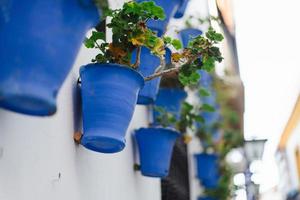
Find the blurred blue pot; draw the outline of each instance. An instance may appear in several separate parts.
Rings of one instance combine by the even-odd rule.
[[[197,176],[201,181],[202,185],[208,188],[215,188],[218,184],[219,179],[219,175],[218,156],[215,154],[210,154],[203,153],[195,155],[197,167]]]
[[[187,97],[187,93],[182,89],[172,88],[160,88],[159,91],[155,104],[155,106],[161,107],[165,109],[168,112],[175,114],[175,116],[179,117],[182,103],[185,99]],[[159,114],[161,114],[155,111],[154,110],[153,114],[154,119],[156,119]]]
[[[160,65],[160,61],[159,57],[155,56],[156,55],[151,54],[150,50],[146,48],[142,48],[141,51],[140,57],[140,61],[139,72],[145,77],[152,75],[155,71]],[[156,98],[157,93],[159,88],[160,78],[157,78],[150,81],[145,82],[145,86],[139,92],[137,104],[146,105],[153,104]],[[136,56],[136,52],[134,52],[132,58],[132,62],[135,62]]]
[[[132,118],[136,103],[139,90],[143,87],[144,81],[143,77],[139,73],[132,69],[118,64],[90,64],[82,67],[80,70],[82,97],[83,123],[83,136],[81,141],[82,145],[91,150],[104,153],[113,153],[121,151],[125,146],[125,135],[130,122]]]
[[[140,90],[138,98],[137,104],[143,105],[147,105],[152,104],[155,102],[159,88],[159,86],[161,78],[160,77],[152,80],[148,81],[145,82],[145,86]],[[152,55],[150,51],[146,48],[142,48],[140,61],[139,72],[145,77],[151,75],[156,72],[155,71],[160,65],[160,59],[156,56]],[[166,64],[170,64],[171,60],[171,53],[170,49],[166,48],[166,52],[165,57]],[[133,57],[132,55],[133,60],[134,60],[136,56],[134,51]]]
[[[155,4],[163,8],[166,16],[167,17],[163,20],[149,20],[148,24],[147,24],[149,28],[158,32],[158,36],[162,36],[162,35],[165,31],[170,20],[175,14],[178,10],[183,5],[185,0],[154,0]],[[137,2],[142,2],[147,0],[137,0]]]
[[[99,21],[99,14],[97,9],[91,0],[79,1],[81,0],[57,0],[53,1],[45,0],[28,0],[24,1],[20,0],[7,0],[0,3],[0,61],[1,65],[0,70],[0,106],[6,109],[17,112],[32,115],[42,116],[51,115],[56,112],[56,97],[61,86],[72,66],[87,31]]]
[[[202,31],[197,29],[192,28],[188,28],[183,30],[182,29],[179,33],[182,41],[183,46],[186,47],[188,46],[189,40],[199,35],[202,35]]]
[[[184,0],[182,4],[180,6],[176,13],[175,12],[174,18],[179,18],[183,17],[188,4],[189,0]]]
[[[177,138],[179,137],[180,133],[172,129],[164,128],[142,128],[137,130],[135,134],[136,140],[138,145],[140,158],[141,172],[144,176],[157,177],[165,177],[168,175],[169,171],[172,154],[173,148],[175,144]]]

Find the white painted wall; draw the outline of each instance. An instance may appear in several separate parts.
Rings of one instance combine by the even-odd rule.
[[[127,143],[126,147],[122,152],[115,154],[103,154],[90,151],[80,145],[76,145],[73,141],[73,133],[81,129],[80,95],[76,84],[80,66],[89,63],[95,52],[82,47],[74,66],[64,83],[59,93],[57,101],[58,111],[54,116],[41,118],[23,115],[0,109],[0,200],[64,200],[68,199],[77,200],[161,200],[160,179],[141,176],[140,172],[133,171],[133,165],[137,160],[137,154],[132,134],[133,130],[147,125],[149,121],[147,107],[143,106],[137,106],[126,139]],[[193,154],[198,152],[200,145],[196,142],[189,144],[189,150],[191,171],[190,175],[191,181],[191,199],[195,200],[199,194],[200,187],[195,177],[195,166]],[[114,8],[121,6],[124,0],[111,0],[110,5]],[[207,9],[202,6],[200,10]],[[195,7],[189,7],[195,11]]]
[[[81,64],[88,63],[91,57],[87,50],[83,48],[75,65],[59,93],[58,100],[58,112],[52,117],[39,118],[22,115],[2,110],[0,112],[0,200],[15,200],[19,199],[26,200],[61,200],[65,199],[82,200],[117,200],[121,199],[130,200],[160,200],[160,180],[141,176],[139,172],[133,172],[133,165],[135,161],[136,155],[131,133],[134,129],[143,126],[147,126],[147,112],[146,107],[137,105],[134,116],[127,135],[127,146],[123,152],[116,154],[103,154],[90,151],[81,146],[75,145],[73,141],[73,134],[81,124],[80,113],[79,94],[76,88],[76,80],[78,77],[78,69]]]

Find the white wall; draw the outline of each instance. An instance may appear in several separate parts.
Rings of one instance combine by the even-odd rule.
[[[88,63],[90,59],[88,51],[83,48],[75,65],[59,93],[58,100],[58,112],[52,117],[41,118],[22,115],[2,110],[0,112],[0,200],[15,200],[19,199],[26,200],[58,200],[62,199],[85,200],[117,200],[121,199],[130,200],[160,200],[160,180],[141,176],[139,172],[133,172],[133,165],[135,161],[136,155],[131,133],[134,129],[143,126],[147,126],[147,111],[145,106],[136,106],[135,114],[127,134],[127,144],[125,150],[117,154],[103,154],[90,151],[81,146],[75,145],[73,141],[73,134],[81,124],[80,113],[79,95],[76,86],[76,81],[80,64]]]
[[[65,81],[59,93],[57,101],[58,111],[54,116],[41,118],[23,115],[0,109],[0,200],[64,200],[68,199],[77,200],[161,200],[160,179],[141,176],[140,172],[134,172],[133,165],[137,159],[137,154],[132,135],[133,130],[142,126],[146,127],[149,121],[147,107],[143,106],[137,106],[126,139],[127,143],[126,147],[122,152],[115,154],[103,154],[90,151],[80,145],[76,145],[73,140],[73,133],[81,129],[80,95],[76,84],[78,76],[79,66],[89,63],[95,52],[82,48],[72,70]],[[199,194],[200,187],[195,177],[193,154],[199,150],[200,144],[196,142],[189,145],[191,175],[191,199],[195,200]],[[123,0],[111,0],[110,5],[114,8],[122,5]],[[207,8],[203,5],[202,10]],[[202,0],[205,4],[206,0]]]

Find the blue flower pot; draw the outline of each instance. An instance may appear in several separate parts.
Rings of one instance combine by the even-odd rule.
[[[144,86],[144,79],[139,73],[132,69],[118,64],[89,64],[81,68],[80,71],[82,95],[83,125],[83,136],[81,141],[82,145],[91,150],[104,153],[113,153],[121,151],[125,146],[125,135],[133,114],[137,100],[138,91]]]
[[[179,33],[184,47],[187,47],[190,39],[195,37],[199,35],[202,35],[202,31],[197,29],[190,28],[186,28],[188,29],[181,30]]]
[[[184,0],[178,9],[174,16],[174,18],[179,18],[183,17],[188,4],[189,0]]]
[[[146,48],[142,48],[141,50],[140,59],[140,65],[138,69],[141,74],[145,77],[146,77],[154,73],[156,69],[160,66],[160,61],[159,57],[155,56],[156,55],[151,54],[150,50]],[[137,104],[146,105],[151,104],[155,101],[157,93],[159,88],[160,78],[157,78],[150,81],[145,82],[145,86],[139,92]],[[135,62],[136,56],[136,52],[134,52],[132,56],[132,63]]]
[[[167,17],[163,20],[149,20],[147,24],[150,29],[157,31],[158,35],[158,36],[162,36],[162,35],[165,31],[170,20],[174,16],[177,11],[183,4],[185,0],[154,0],[155,4],[163,8],[166,16]],[[137,0],[137,2],[142,2],[147,0]]]
[[[152,80],[148,81],[145,82],[145,86],[139,92],[137,104],[143,105],[147,105],[152,104],[155,102],[158,91],[161,78],[160,77]],[[146,48],[142,48],[141,53],[139,71],[144,77],[146,77],[153,74],[155,71],[160,65],[160,60],[158,57],[151,54],[150,50]],[[166,64],[169,64],[171,61],[171,52],[167,47],[166,52],[165,58],[166,60]],[[136,57],[135,52],[134,52],[132,57],[132,61],[134,61]]]
[[[210,154],[203,153],[195,155],[197,166],[197,176],[201,181],[202,185],[208,188],[214,188],[218,185],[219,179],[219,173],[218,160],[218,156],[215,154]]]
[[[171,113],[175,114],[175,116],[179,117],[181,108],[182,101],[183,102],[187,96],[187,94],[184,90],[180,89],[166,88],[160,88],[158,93],[157,98],[155,102],[155,106],[163,107],[166,111]],[[158,112],[154,111],[153,114],[154,119],[156,119],[159,114]]]
[[[56,112],[56,98],[58,91],[71,68],[87,31],[99,21],[99,14],[97,8],[93,5],[91,0],[79,1],[81,0],[57,0],[53,1],[45,0],[28,0],[24,1],[20,0],[9,0],[0,2],[0,30],[0,61],[1,65],[0,70],[0,106],[13,111],[26,114],[41,116],[51,115]]]
[[[141,168],[141,172],[144,176],[157,177],[165,177],[168,175],[169,171],[172,154],[173,148],[175,144],[177,138],[179,137],[180,133],[172,129],[164,128],[142,128],[135,131],[135,135],[139,150],[140,162]]]

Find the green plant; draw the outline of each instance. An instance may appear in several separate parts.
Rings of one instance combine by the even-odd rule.
[[[193,105],[187,102],[183,102],[181,106],[180,114],[178,117],[173,113],[167,111],[162,107],[156,106],[154,107],[155,111],[159,113],[156,117],[155,120],[156,124],[158,124],[164,127],[173,127],[177,130],[184,135],[186,134],[188,129],[195,131],[200,124],[204,124],[205,122],[204,118],[200,115],[198,114],[203,110],[209,112],[214,112],[214,109],[210,106],[206,104],[201,106],[195,105]]]
[[[239,114],[232,105],[231,101],[234,97],[233,94],[234,94],[232,86],[225,84],[222,80],[215,77],[213,83],[213,87],[216,91],[217,96],[216,99],[220,107],[220,115],[222,116],[222,120],[219,120],[212,124],[211,125],[205,124],[199,129],[197,130],[197,134],[203,143],[207,143],[204,147],[204,151],[211,150],[219,156],[219,170],[220,176],[219,183],[217,187],[213,189],[204,188],[204,192],[205,196],[207,196],[222,200],[227,200],[234,195],[235,188],[232,182],[233,173],[231,169],[228,165],[225,160],[227,154],[234,148],[239,147],[243,145],[243,135],[241,131],[240,120]],[[217,141],[212,140],[211,133],[217,129],[222,129],[222,134],[221,138]],[[202,91],[203,95],[206,95],[205,91]]]
[[[204,36],[197,36],[191,40],[188,47],[183,49],[181,43],[177,40],[170,37],[158,37],[156,33],[147,27],[147,20],[161,20],[165,17],[163,9],[151,1],[147,1],[139,3],[132,1],[123,4],[123,8],[114,10],[108,9],[105,13],[105,17],[111,18],[111,22],[105,25],[112,30],[112,42],[107,42],[104,32],[98,31],[93,31],[91,36],[84,41],[87,48],[95,48],[99,50],[99,54],[91,62],[104,63],[115,63],[122,64],[134,69],[138,69],[140,62],[140,53],[142,47],[150,49],[152,54],[161,58],[161,69],[148,77],[144,77],[146,81],[174,72],[179,73],[179,80],[184,85],[193,84],[197,82],[200,77],[196,70],[203,69],[209,71],[213,69],[215,62],[222,62],[222,57],[218,47],[215,45],[223,40],[223,36],[211,28],[207,32]],[[169,69],[164,69],[165,65],[164,57],[165,53],[165,47],[172,46],[179,51],[172,54],[173,67]],[[131,56],[135,50],[137,54],[135,62],[131,64]],[[202,62],[198,63],[201,56]]]

